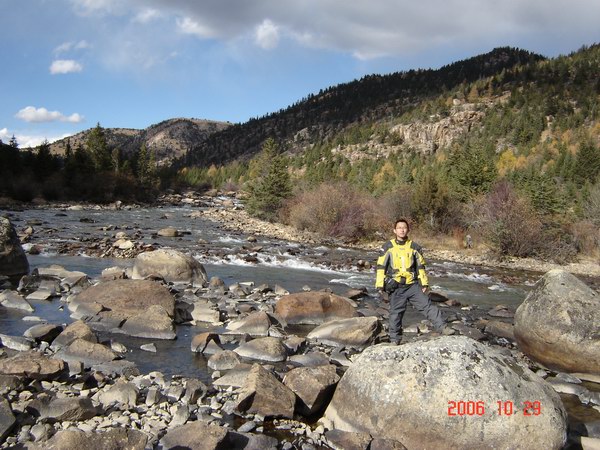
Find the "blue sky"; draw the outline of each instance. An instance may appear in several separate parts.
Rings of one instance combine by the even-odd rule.
[[[434,68],[508,45],[554,57],[600,41],[600,0],[235,0],[0,0],[0,61],[0,138],[6,143],[14,133],[21,148],[70,135],[100,123],[103,127],[144,128],[169,118],[184,117],[240,122],[281,109],[318,90],[373,73],[385,73],[418,68]]]

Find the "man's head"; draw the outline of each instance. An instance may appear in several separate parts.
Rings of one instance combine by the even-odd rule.
[[[394,228],[394,233],[399,240],[405,240],[407,237],[410,229],[409,224],[407,220],[403,218],[399,218],[401,219],[396,220]]]

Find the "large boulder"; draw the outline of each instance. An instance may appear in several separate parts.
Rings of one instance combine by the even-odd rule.
[[[227,429],[215,423],[209,423],[198,420],[169,430],[162,438],[159,444],[163,450],[180,449],[216,450],[220,448],[227,435]]]
[[[514,335],[521,350],[533,359],[549,367],[569,372],[579,372],[600,374],[600,295],[571,274],[562,270],[551,270],[541,278],[517,310],[514,319]]]
[[[316,340],[322,343],[335,346],[342,346],[363,347],[372,341],[379,329],[379,320],[375,317],[357,317],[347,319],[333,320],[320,325],[311,331],[307,336],[307,338]]]
[[[29,273],[29,264],[13,226],[9,219],[5,217],[0,217],[0,275],[12,277],[17,277]]]
[[[245,383],[239,394],[236,407],[238,411],[257,414],[267,417],[278,417],[293,418],[296,399],[295,394],[287,387],[283,384],[271,373],[258,364],[254,364],[251,369],[248,375]]]
[[[528,369],[517,364],[514,359],[465,336],[450,336],[398,346],[380,345],[367,348],[343,374],[325,415],[338,430],[367,433],[380,438],[397,440],[410,449],[429,449],[433,448],[460,449],[472,448],[525,449],[535,448],[561,449],[566,441],[566,413],[560,398],[550,385]],[[499,413],[498,401],[502,407]]]
[[[134,263],[132,274],[132,279],[142,279],[150,276],[157,275],[163,278],[167,281],[178,282],[188,282],[204,286],[208,285],[208,279],[204,266],[192,257],[176,250],[172,249],[159,249],[154,251],[142,253],[137,256]]]
[[[8,375],[12,375],[29,378],[37,380],[53,380],[58,378],[67,372],[67,367],[64,361],[57,359],[52,359],[39,352],[33,351],[28,351],[19,353],[9,358],[0,359],[0,374]]]
[[[280,298],[276,304],[274,312],[288,324],[307,324],[318,325],[331,320],[355,317],[358,315],[352,301],[343,297],[330,293],[329,292],[305,292],[286,295]]]
[[[279,362],[284,361],[287,357],[287,350],[279,338],[273,337],[262,337],[244,343],[234,350],[235,353],[244,358],[248,358],[262,361],[273,362]]]
[[[297,396],[300,401],[299,408],[300,412],[304,415],[309,416],[314,414],[323,408],[330,400],[336,385],[340,378],[337,374],[335,366],[329,364],[323,366],[295,368],[287,372],[283,381],[285,385],[291,389]]]
[[[146,447],[147,437],[143,432],[136,430],[121,427],[119,428],[112,428],[105,431],[85,432],[71,428],[67,430],[62,430],[56,433],[52,438],[45,442],[35,443],[27,446],[33,450],[100,450],[117,449],[142,450]]]
[[[16,423],[16,419],[13,413],[9,404],[4,397],[0,397],[0,444],[4,443],[5,439]]]
[[[175,310],[175,300],[167,288],[159,283],[149,280],[129,280],[125,279],[101,282],[84,290],[70,303],[69,308],[73,312],[72,317],[82,319],[94,329],[124,333],[134,336],[163,339],[175,339],[173,321]]]

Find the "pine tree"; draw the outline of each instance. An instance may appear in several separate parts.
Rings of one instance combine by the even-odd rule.
[[[258,158],[267,165],[260,167],[255,167],[255,172],[265,174],[256,178],[250,183],[250,195],[247,202],[247,207],[250,214],[260,218],[272,221],[277,218],[278,211],[281,207],[284,200],[290,196],[292,191],[290,178],[287,168],[286,162],[282,156],[277,154],[277,149],[276,145],[272,139],[268,139],[263,146],[262,155]]]
[[[587,182],[594,183],[600,173],[600,149],[595,146],[589,139],[581,144],[575,160],[574,171],[574,177],[576,182],[581,185],[585,184]]]
[[[98,122],[96,127],[92,129],[87,138],[86,145],[87,150],[89,153],[94,164],[95,169],[100,172],[105,171],[111,171],[114,167],[111,152],[108,146],[104,130]]]

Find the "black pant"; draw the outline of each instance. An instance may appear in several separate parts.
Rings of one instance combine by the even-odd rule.
[[[408,302],[428,319],[432,322],[435,329],[439,331],[444,327],[444,321],[440,311],[431,301],[428,295],[424,293],[418,283],[414,283],[409,285],[402,285],[393,292],[390,297],[389,324],[389,330],[390,340],[400,340],[402,333],[402,321]]]

